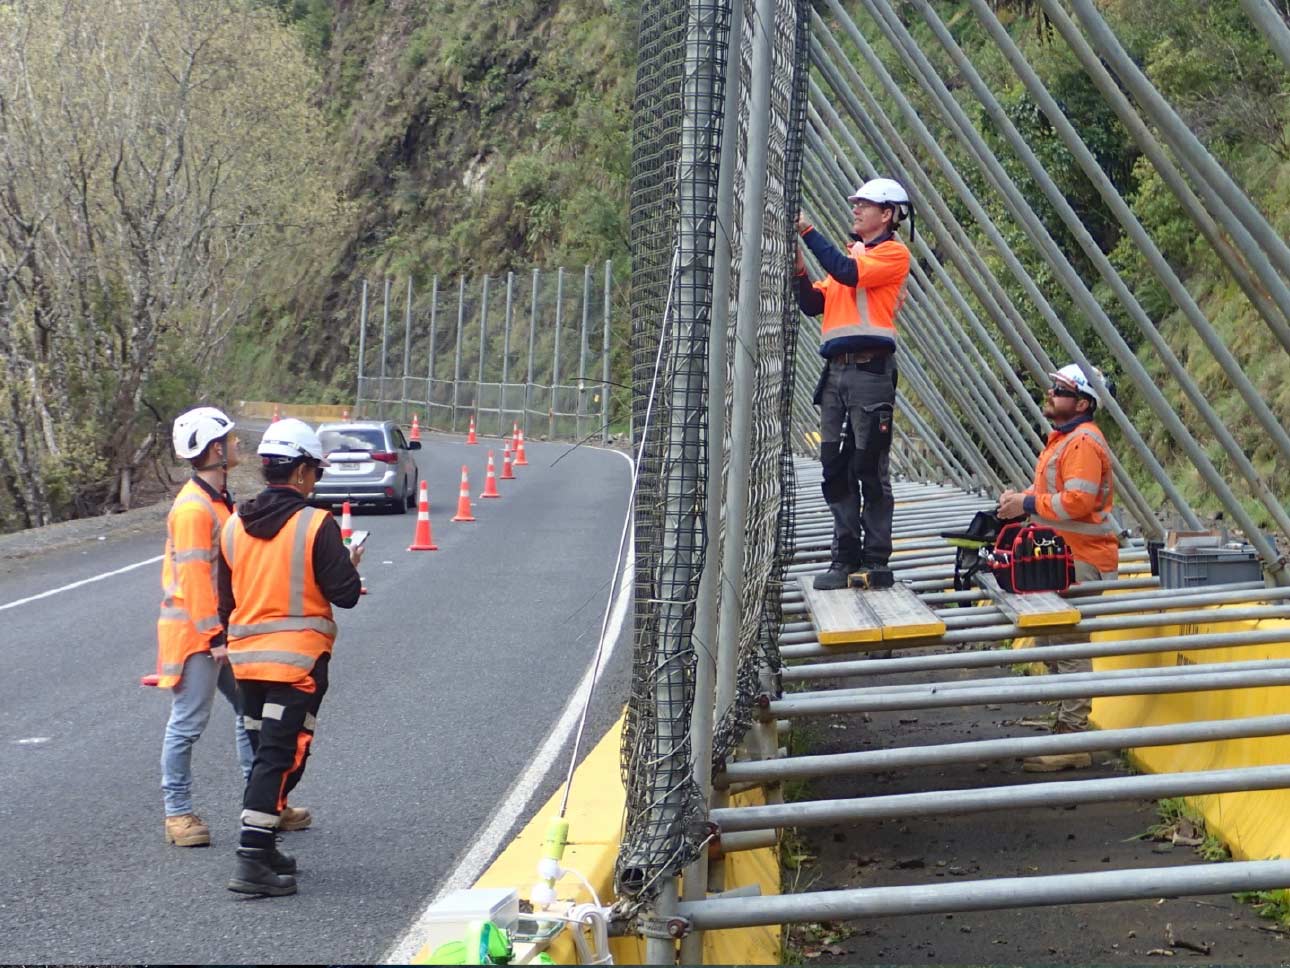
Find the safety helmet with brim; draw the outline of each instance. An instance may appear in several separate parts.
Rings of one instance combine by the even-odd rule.
[[[172,429],[172,441],[176,455],[181,458],[191,460],[200,456],[210,443],[222,439],[235,428],[235,422],[217,407],[203,406],[188,410],[175,419]]]
[[[313,461],[322,466],[329,466],[318,434],[305,422],[296,418],[286,418],[270,424],[266,429],[256,452],[266,465],[292,463],[299,460]]]
[[[1100,395],[1079,364],[1071,363],[1062,367],[1056,372],[1048,374],[1055,384],[1076,392],[1087,397],[1095,404],[1101,404]],[[1110,391],[1110,384],[1106,377],[1098,369],[1097,374]]]

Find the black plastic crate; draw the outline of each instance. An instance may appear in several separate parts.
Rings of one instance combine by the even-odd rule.
[[[1190,547],[1180,549],[1160,548],[1158,555],[1161,587],[1179,589],[1241,582],[1262,581],[1264,577],[1262,566],[1255,551],[1249,548]]]
[[[1146,547],[1149,558],[1150,568],[1150,575],[1155,576],[1160,576],[1159,553],[1164,546],[1163,540],[1147,540]]]

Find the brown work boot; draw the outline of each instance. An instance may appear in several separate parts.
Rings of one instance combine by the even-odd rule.
[[[1023,771],[1028,772],[1054,772],[1066,770],[1075,770],[1088,768],[1092,766],[1092,758],[1090,753],[1079,753],[1059,754],[1031,757],[1023,759]]]
[[[167,843],[182,847],[193,847],[208,846],[210,842],[210,832],[205,822],[194,813],[165,817],[165,837]]]
[[[287,806],[280,812],[278,830],[283,831],[297,831],[306,829],[312,824],[312,815],[308,808],[302,808]]]

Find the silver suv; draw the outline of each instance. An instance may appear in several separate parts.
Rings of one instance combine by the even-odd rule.
[[[408,442],[400,427],[392,421],[351,421],[319,425],[318,432],[324,452],[331,465],[315,487],[314,500],[320,504],[338,504],[347,500],[356,505],[379,505],[403,514],[416,504],[420,470],[411,452],[422,448],[419,441]]]

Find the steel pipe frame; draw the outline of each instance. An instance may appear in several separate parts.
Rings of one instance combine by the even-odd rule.
[[[1122,84],[1140,105],[1148,120],[1155,124],[1177,155],[1196,169],[1201,178],[1238,217],[1283,276],[1290,276],[1290,248],[1229,174],[1214,158],[1167,101],[1133,62],[1090,0],[1070,0],[1070,4],[1095,49],[1120,78]]]
[[[859,698],[868,696],[937,695],[958,690],[1005,688],[1011,683],[1019,688],[1039,687],[1051,681],[1049,676],[1038,677],[1007,675],[976,679],[954,680],[931,683],[907,683],[817,690],[790,693],[791,699],[804,701]],[[1064,684],[1096,684],[1135,680],[1143,678],[1182,678],[1220,673],[1290,671],[1290,659],[1260,659],[1256,660],[1196,664],[1179,666],[1150,666],[1087,672],[1060,673],[1060,681]],[[1030,662],[1023,654],[1017,656],[1018,662]]]
[[[1066,682],[1067,675],[1044,676],[1044,681],[1026,684],[910,693],[832,697],[827,695],[773,700],[761,711],[765,718],[801,718],[821,715],[928,709],[962,706],[1117,696],[1154,695],[1290,685],[1290,667],[1263,671],[1246,671],[1195,676],[1155,675],[1144,674],[1133,678],[1095,682]]]
[[[901,111],[925,149],[930,153],[994,246],[1012,274],[1041,314],[1068,354],[1083,365],[1091,368],[1054,310],[1015,255],[974,194],[942,151],[933,136],[862,36],[849,16],[835,0],[829,0],[829,7]],[[1104,407],[1117,422],[1135,451],[1151,473],[1161,484],[1169,498],[1190,526],[1199,527],[1199,520],[1164,472],[1163,468],[1121,408],[1108,396]],[[1123,481],[1117,480],[1122,493],[1133,487],[1131,480],[1122,472]],[[1144,529],[1154,525],[1154,519],[1148,516],[1147,520],[1138,519]],[[854,77],[868,97],[873,99],[856,73]],[[928,185],[939,197],[939,193],[928,181]],[[825,42],[832,39],[824,34]]]
[[[948,632],[936,639],[920,643],[900,642],[900,648],[924,648],[951,645],[1009,640],[1019,637],[1037,637],[1071,634],[1090,635],[1094,632],[1192,624],[1226,624],[1238,622],[1290,618],[1290,608],[1282,606],[1255,607],[1217,611],[1208,609],[1191,611],[1183,610],[1164,614],[1107,616],[1083,620],[1072,625],[1051,627],[1021,627],[1010,624]],[[787,643],[781,640],[780,655],[785,660],[815,657],[831,657],[868,648],[865,643],[824,646]]]
[[[977,16],[1084,172],[1185,316],[1284,457],[1290,460],[1290,436],[1263,399],[1130,207],[1122,197],[1048,90],[992,11],[982,0],[970,0]],[[935,26],[941,22],[925,0],[916,0],[926,19],[931,24],[943,46],[955,45],[952,37]],[[1264,12],[1271,10],[1266,0],[1241,0],[1248,12],[1257,6]],[[1290,32],[1277,14],[1272,25],[1290,42]]]
[[[1156,726],[1019,737],[786,758],[782,760],[732,764],[713,781],[718,785],[772,783],[816,777],[876,773],[1037,756],[1110,751],[1260,737],[1290,735],[1290,715],[1282,715],[1180,723]]]
[[[1178,155],[1178,161],[1205,199],[1204,204],[1180,173],[1170,156],[1130,102],[1123,90],[1064,9],[1052,0],[1039,0],[1049,21],[1063,37],[1090,78],[1206,240],[1282,344],[1290,350],[1290,289],[1278,274],[1243,223],[1184,157]],[[1215,222],[1215,217],[1232,237],[1232,244],[1222,237]],[[1252,268],[1257,281],[1248,274]]]
[[[855,823],[923,816],[953,816],[973,813],[1043,807],[1277,789],[1290,788],[1290,764],[1232,769],[1144,775],[1024,784],[963,790],[900,794],[827,801],[800,801],[789,804],[733,808],[713,811],[711,818],[724,832],[781,827],[812,827],[840,823]]]
[[[1265,537],[1194,436],[1181,420],[1123,338],[994,154],[974,128],[937,73],[897,18],[873,0],[861,0],[885,35],[894,44],[925,90],[937,100],[953,134],[981,164],[986,178],[1002,193],[1004,204],[1026,232],[1084,315],[1108,344],[1156,414],[1182,448],[1228,512],[1238,522],[1269,568],[1280,572],[1279,583],[1290,582],[1275,546]],[[1082,367],[1101,396],[1103,407],[1114,413],[1119,408],[1089,360],[1058,317],[1047,320],[1059,342]],[[1023,162],[1083,247],[1086,233],[1042,166],[1029,166],[1028,150],[1022,153]],[[1122,282],[1112,268],[1111,275],[1122,288]],[[1099,251],[1095,266],[1105,259]],[[1167,478],[1161,467],[1160,482]],[[1130,305],[1137,305],[1130,295]],[[1089,237],[1088,244],[1097,249]]]
[[[680,904],[676,912],[696,931],[779,924],[1004,909],[1236,892],[1283,888],[1290,883],[1290,861],[1250,861],[1191,866],[968,881],[954,884],[908,885],[813,892],[750,898],[714,898]]]
[[[932,205],[921,212],[940,238],[955,238],[957,245],[948,245],[947,252],[963,280],[992,315],[1005,337],[1035,378],[1043,384],[1055,367],[1029,330],[1026,322],[947,206],[939,191],[924,174],[920,163],[887,118],[860,77],[821,22],[816,25],[825,43],[843,65],[850,80],[849,85],[838,78],[838,70],[817,40],[813,38],[812,56],[855,122],[893,170],[904,170],[918,182],[922,196]],[[1154,534],[1158,532],[1153,513],[1116,457],[1112,454],[1117,486],[1139,523]],[[867,110],[859,106],[854,90],[860,91],[868,106]],[[881,134],[873,128],[873,118],[883,130]],[[896,157],[893,148],[905,159],[903,165]]]
[[[1251,20],[1264,36],[1285,66],[1290,70],[1290,31],[1281,15],[1268,0],[1241,0],[1241,4]]]
[[[1096,242],[1053,180],[926,0],[916,0],[928,24],[988,114],[1102,278],[1116,296],[1193,406],[1285,535],[1290,535],[1290,517],[1224,422],[1220,419],[1163,336]],[[1284,458],[1290,460],[1290,438],[1258,394],[1158,250],[1152,264],[1162,266],[1168,278],[1161,280]],[[1108,316],[1102,336],[1118,351],[1116,355],[1148,396],[1158,396],[1160,406],[1174,412]],[[1119,203],[1117,214],[1133,215],[1104,175],[1103,198],[1114,210],[1111,194]],[[1155,245],[1138,223],[1138,231],[1130,234],[1147,256]],[[939,74],[920,52],[918,57],[925,69],[935,75],[940,88]],[[982,0],[973,0],[979,17],[990,14]],[[900,27],[907,51],[913,39]],[[966,132],[970,124],[964,115],[957,124]],[[1189,431],[1175,414],[1178,429]],[[1087,159],[1101,172],[1090,154]]]

